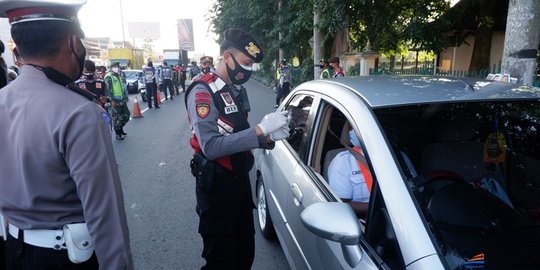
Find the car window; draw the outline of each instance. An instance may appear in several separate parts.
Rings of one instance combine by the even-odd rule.
[[[430,104],[374,109],[375,113],[400,165],[413,195],[439,248],[450,269],[468,269],[472,267],[506,269],[540,269],[538,254],[540,247],[540,136],[540,101],[516,100],[509,101]]]
[[[289,125],[291,134],[287,139],[288,142],[295,151],[299,154],[300,148],[300,144],[304,135],[309,114],[312,109],[313,101],[313,97],[309,95],[302,94],[298,94],[292,98],[285,108],[289,112],[290,120]]]

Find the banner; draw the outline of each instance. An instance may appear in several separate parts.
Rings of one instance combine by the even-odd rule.
[[[193,25],[193,23],[192,19],[178,19],[177,21],[178,37],[180,49],[187,51],[194,51]]]

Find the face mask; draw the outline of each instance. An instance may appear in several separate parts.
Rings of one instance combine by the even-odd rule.
[[[119,68],[117,67],[113,67],[112,70],[113,72],[118,74],[119,72]]]
[[[235,69],[233,70],[226,64],[227,73],[229,78],[233,84],[237,85],[241,85],[245,83],[250,79],[252,72],[251,67],[240,65],[236,60],[232,54],[231,53],[231,58],[232,58],[235,65]]]
[[[324,65],[319,65],[320,69],[324,69]]]
[[[356,147],[360,147],[360,143],[358,138],[355,133],[354,130],[350,130],[349,133],[349,137],[350,141],[352,144],[352,145]]]
[[[201,71],[205,74],[209,73],[210,71],[210,67],[204,67],[204,69],[203,67]]]
[[[79,67],[79,71],[77,77],[73,79],[75,80],[81,77],[84,68],[84,64],[86,55],[86,50],[81,40],[79,38],[78,41],[79,45],[82,49],[83,51],[80,56],[76,53],[73,47],[73,43],[71,38],[70,43],[70,47],[72,52],[75,56],[77,60]]]

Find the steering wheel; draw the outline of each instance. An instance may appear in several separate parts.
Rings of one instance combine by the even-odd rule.
[[[426,180],[423,181],[417,184],[417,188],[426,200],[426,203],[436,191],[445,186],[452,183],[465,183],[465,179],[457,173],[447,170],[435,170],[429,171],[426,175]]]

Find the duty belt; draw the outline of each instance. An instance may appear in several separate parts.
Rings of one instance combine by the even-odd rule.
[[[45,248],[51,248],[57,250],[67,249],[64,239],[63,233],[64,234],[63,230],[21,230],[14,225],[10,224],[9,223],[8,228],[9,234],[16,239],[18,239],[19,232],[22,231],[23,233],[23,238],[24,242],[30,245]]]

